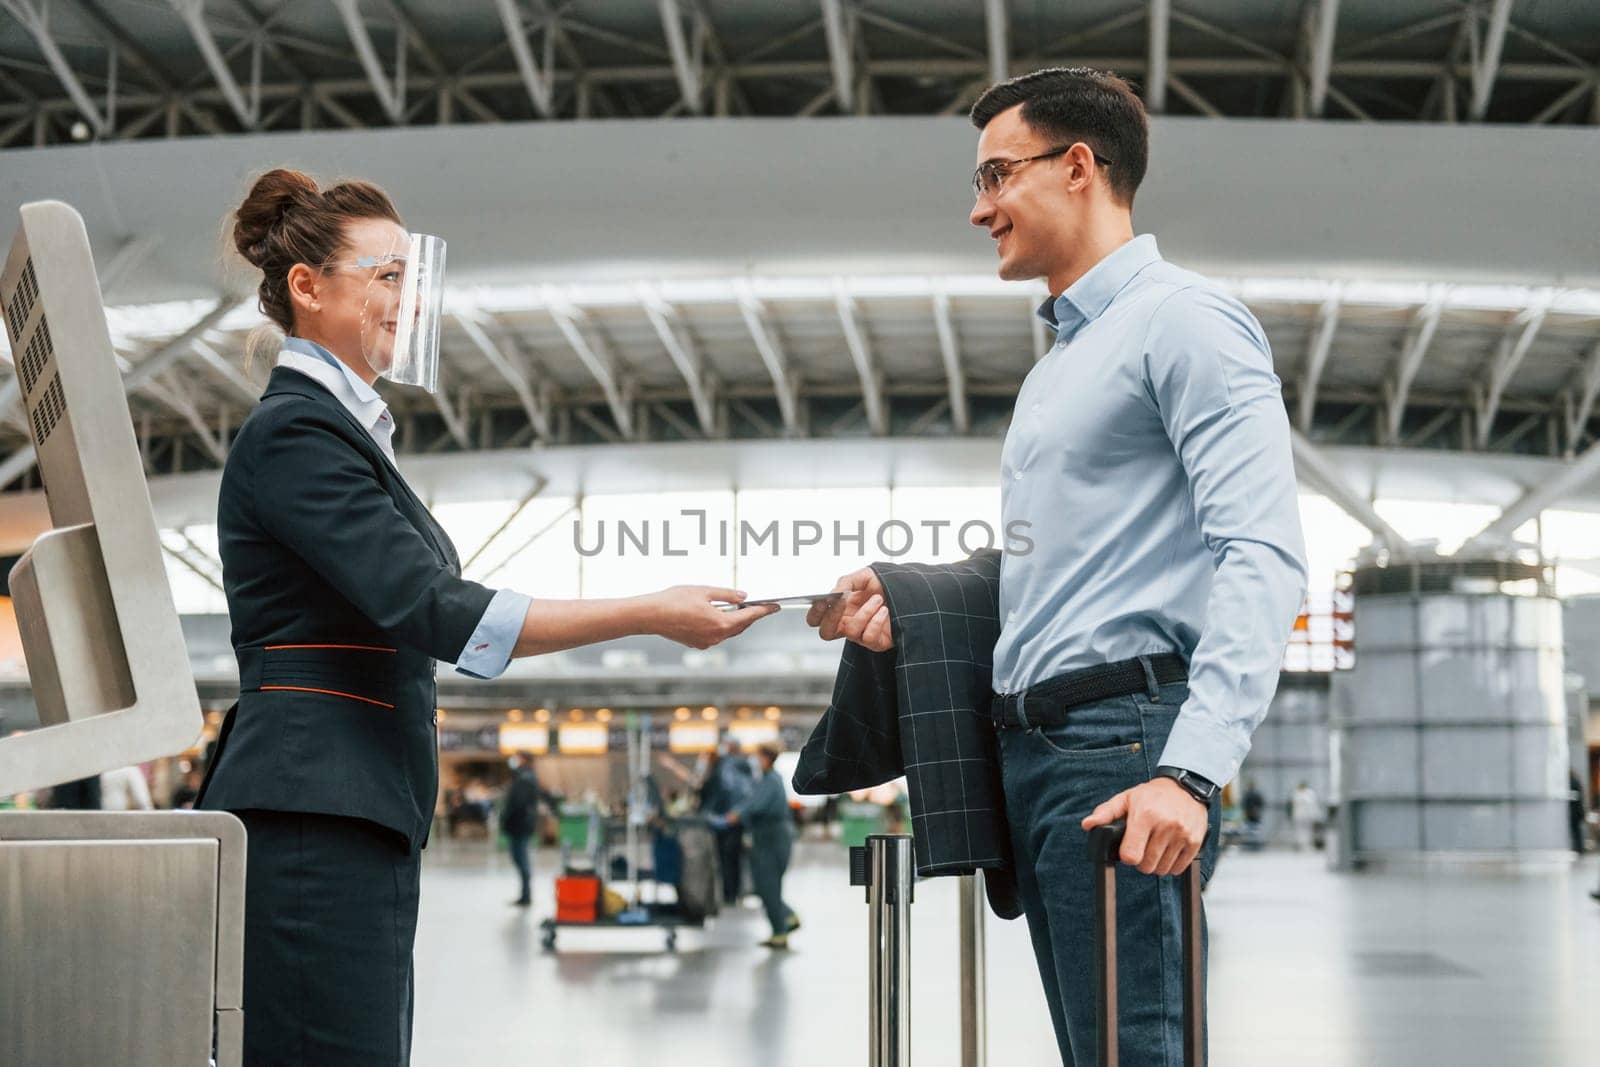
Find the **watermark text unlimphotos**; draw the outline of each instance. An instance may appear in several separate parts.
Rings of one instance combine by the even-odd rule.
[[[580,519],[572,523],[574,547],[581,556],[687,556],[692,549],[713,549],[722,556],[766,554],[775,557],[816,552],[836,556],[878,554],[892,559],[908,555],[937,556],[954,548],[965,554],[1000,547],[1008,555],[1029,555],[1034,547],[1028,520],[1015,520],[1005,525],[1003,546],[990,522],[979,519],[963,521],[928,519],[914,523],[894,518],[870,525],[864,520],[771,520],[763,524],[747,520],[709,519],[706,509],[683,509],[675,519],[602,520],[586,532]]]

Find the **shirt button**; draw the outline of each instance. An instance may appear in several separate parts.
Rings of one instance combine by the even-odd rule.
[[[1014,480],[1021,480],[1023,475],[1021,470],[1016,470],[1013,475]]]
[[[1041,405],[1036,402],[1032,404],[1031,409],[1033,412],[1037,412]]]

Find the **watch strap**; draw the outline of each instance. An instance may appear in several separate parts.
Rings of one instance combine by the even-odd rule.
[[[1169,778],[1175,781],[1200,803],[1208,804],[1218,791],[1216,785],[1203,777],[1183,769],[1169,766],[1157,767],[1156,776]]]

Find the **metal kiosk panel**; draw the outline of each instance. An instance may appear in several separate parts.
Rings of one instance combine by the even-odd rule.
[[[46,201],[22,206],[20,229],[0,272],[0,302],[53,528],[39,537],[11,572],[11,589],[41,728],[0,740],[0,796],[51,786],[187,749],[204,725],[189,658],[167,579],[157,530],[83,220],[69,205]],[[0,1064],[45,1067],[106,1063],[143,1067],[215,1063],[227,1067],[241,1062],[245,834],[241,822],[225,813],[0,811]]]

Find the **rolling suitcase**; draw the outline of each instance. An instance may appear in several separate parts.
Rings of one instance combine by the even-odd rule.
[[[1098,1067],[1114,1067],[1118,1064],[1117,935],[1115,878],[1119,852],[1127,826],[1121,820],[1089,832],[1088,850],[1095,871],[1098,1049]],[[1182,907],[1184,1062],[1188,1067],[1204,1067],[1204,990],[1201,948],[1201,891],[1200,868],[1198,860],[1179,876]]]
[[[676,831],[680,850],[680,876],[676,885],[683,916],[691,921],[699,921],[718,913],[720,906],[720,873],[717,860],[715,835],[703,820],[685,819],[678,822]]]

